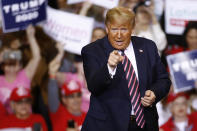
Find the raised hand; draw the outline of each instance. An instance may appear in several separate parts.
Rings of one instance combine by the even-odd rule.
[[[29,25],[26,30],[26,31],[28,38],[31,38],[35,36],[35,28],[31,25]]]
[[[119,54],[118,50],[115,50],[111,52],[109,57],[108,60],[108,64],[112,69],[113,71],[115,69],[118,63],[123,62],[121,61],[125,58]]]

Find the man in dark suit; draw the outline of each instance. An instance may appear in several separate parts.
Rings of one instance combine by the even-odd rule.
[[[82,50],[82,55],[86,80],[87,80],[88,88],[91,93],[90,107],[82,127],[82,131],[158,131],[158,116],[156,107],[156,103],[162,99],[163,97],[167,95],[171,83],[168,77],[168,75],[159,57],[157,48],[154,42],[150,40],[138,37],[131,36],[135,23],[135,14],[128,9],[121,7],[117,7],[109,10],[107,13],[105,22],[106,26],[107,36],[92,43],[86,46]]]

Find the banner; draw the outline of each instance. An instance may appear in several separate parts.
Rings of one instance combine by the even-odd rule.
[[[48,18],[46,22],[42,25],[45,32],[55,40],[60,42],[64,44],[64,49],[69,52],[77,54],[81,54],[81,51],[82,47],[91,42],[92,32],[94,24],[94,19],[92,18],[87,17],[74,14],[65,12],[63,11],[53,9],[49,7],[47,9],[48,14]]]
[[[0,0],[0,1],[2,16],[3,32],[12,32],[25,29],[29,24],[33,24],[34,25],[43,21],[46,20],[46,7],[47,3],[46,0]]]
[[[179,53],[172,55],[167,56],[167,60],[170,71],[171,77],[172,75],[172,80],[175,92],[179,92],[189,90],[193,88],[195,88],[197,80],[197,50],[193,51],[190,51]]]
[[[116,6],[118,6],[119,2],[119,0],[67,0],[67,4],[74,4],[86,1],[90,1],[92,3],[96,5],[101,6],[108,9],[112,8]]]
[[[84,0],[67,0],[67,4],[75,4],[86,1]]]
[[[8,128],[0,129],[0,131],[32,131],[32,128],[30,127],[28,128]]]
[[[181,35],[183,32],[188,21],[197,21],[197,0],[166,0],[165,11],[165,29],[167,34],[174,34]]]

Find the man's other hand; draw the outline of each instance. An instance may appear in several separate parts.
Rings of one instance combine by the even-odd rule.
[[[142,105],[146,107],[151,106],[152,106],[152,103],[156,101],[155,100],[156,97],[153,91],[149,90],[148,89],[145,93],[145,96],[141,98]]]

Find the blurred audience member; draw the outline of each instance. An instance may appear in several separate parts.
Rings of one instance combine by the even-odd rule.
[[[90,92],[88,91],[86,82],[84,74],[83,67],[82,59],[80,55],[74,55],[74,58],[73,65],[75,69],[72,73],[67,71],[68,72],[63,71],[65,72],[55,71],[58,70],[60,65],[61,66],[62,66],[62,62],[61,62],[64,52],[64,50],[61,44],[57,44],[57,48],[59,53],[57,55],[51,62],[49,66],[49,73],[50,77],[55,79],[60,87],[68,80],[70,79],[74,79],[79,82],[80,86],[81,86],[82,96],[82,101],[81,108],[83,112],[87,112],[89,108],[90,96]],[[57,68],[58,66],[58,69]]]
[[[172,117],[163,125],[160,128],[161,131],[196,131],[197,129],[197,113],[188,114],[188,95],[184,93],[179,93],[177,94],[169,94],[168,99],[168,101],[170,105],[170,110],[172,114]]]
[[[122,6],[129,8],[132,10],[135,8],[133,7],[137,7],[135,6],[142,0],[120,0],[119,5]]]
[[[95,27],[92,33],[92,38],[91,42],[93,42],[97,40],[98,39],[99,39],[103,38],[106,34],[106,33],[105,29],[98,27],[96,29]]]
[[[83,1],[82,7],[79,13],[81,15],[86,16],[88,12],[88,10],[92,7],[92,3],[89,1],[85,1],[84,3]]]
[[[168,105],[169,101],[167,101],[167,97],[166,97],[161,101],[156,104],[158,105],[156,105],[159,117],[159,126],[160,126],[167,122],[170,117],[172,116],[170,110],[169,103]],[[169,93],[173,93],[174,91],[173,83],[170,87],[170,89]]]
[[[50,62],[49,67],[49,72],[50,78],[48,86],[48,101],[50,114],[53,128],[54,131],[67,130],[67,131],[71,130],[76,131],[80,130],[82,124],[84,120],[86,114],[85,113],[81,111],[81,106],[82,98],[81,85],[77,76],[77,75],[72,74],[70,73],[66,73],[65,76],[65,81],[63,85],[61,87],[61,102],[63,103],[60,103],[59,96],[58,87],[58,83],[56,79],[56,76],[61,63],[57,61],[59,61],[61,57],[58,57],[61,55],[58,55]],[[70,120],[74,120],[73,121],[71,125]]]
[[[158,20],[160,21],[164,11],[165,0],[153,0],[154,4],[154,12]]]
[[[185,47],[189,50],[193,50],[197,49],[197,21],[195,22],[189,22],[187,25],[183,34],[184,43],[183,43]]]
[[[75,55],[74,60],[74,65],[76,69],[76,74],[80,84],[81,84],[82,98],[82,103],[81,108],[83,112],[87,112],[89,108],[90,98],[90,93],[87,88],[87,85],[85,77],[83,68],[83,64],[82,57],[79,55]],[[76,75],[74,74],[67,73],[66,76],[68,77],[69,75],[69,77],[73,75],[74,76]]]
[[[36,125],[40,127],[40,130],[45,131],[47,131],[47,128],[44,120],[41,115],[31,113],[31,109],[32,97],[30,93],[30,89],[22,87],[16,87],[12,92],[10,96],[10,102],[12,109],[14,113],[15,114],[8,115],[2,119],[0,126],[0,129],[9,128],[26,128],[30,127],[30,128],[34,129]]]
[[[191,94],[190,96],[189,103],[191,110],[191,112],[197,112],[197,97],[196,92],[195,94]]]
[[[33,26],[29,26],[26,31],[28,40],[29,42],[32,53],[32,57],[26,66],[27,67],[22,68],[22,62],[21,64],[22,58],[21,51],[17,50],[5,50],[3,53],[3,61],[2,66],[4,73],[4,75],[1,75],[0,78],[0,100],[6,108],[10,113],[9,103],[8,99],[10,95],[10,94],[15,87],[19,87],[22,86],[28,88],[30,88],[30,84],[33,77],[35,73],[37,67],[40,60],[40,51],[39,47],[35,38],[35,30]]]
[[[136,16],[136,24],[134,32],[134,35],[142,37],[153,40],[156,44],[160,54],[161,56],[161,53],[165,48],[167,44],[167,42],[165,34],[162,30],[159,23],[158,22],[156,17],[154,13],[154,8],[152,4],[151,4],[148,6],[143,3],[141,3],[135,8]]]

